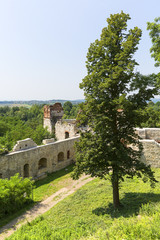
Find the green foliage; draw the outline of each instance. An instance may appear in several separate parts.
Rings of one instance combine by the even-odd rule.
[[[4,226],[5,225],[12,220],[17,217],[24,213],[24,211],[28,210],[29,208],[33,207],[34,204],[45,199],[53,194],[57,191],[63,188],[70,186],[72,180],[70,175],[73,170],[73,165],[71,165],[66,168],[50,174],[45,178],[37,181],[34,183],[33,190],[33,202],[26,202],[26,205],[25,203],[19,211],[18,209],[15,213],[7,214],[9,215],[4,215],[4,217],[0,219],[0,227]]]
[[[0,145],[0,155],[3,155],[8,153],[8,151],[5,147],[5,146]]]
[[[71,180],[71,173],[73,170],[73,165],[71,165],[67,167],[67,171],[66,168],[62,169],[56,172],[49,174],[48,175],[46,178],[35,182],[35,186],[33,192],[33,200],[36,201],[40,201],[48,197],[54,193],[62,188],[66,187],[70,184]]]
[[[119,183],[124,180],[125,175],[132,177],[136,175],[141,178],[144,173],[149,178],[152,184],[156,181],[150,167],[139,161],[141,156],[142,149],[142,145],[139,141],[134,129],[137,126],[141,126],[144,119],[143,109],[147,106],[147,101],[158,93],[157,80],[155,75],[144,76],[139,73],[134,74],[134,68],[137,64],[133,58],[133,54],[136,52],[139,41],[141,37],[141,30],[137,27],[127,31],[127,22],[130,18],[128,14],[122,13],[111,15],[107,20],[108,26],[102,29],[102,33],[100,39],[91,44],[88,50],[86,63],[87,71],[87,75],[82,81],[80,88],[84,90],[85,99],[85,103],[81,105],[81,111],[78,117],[79,123],[83,126],[86,122],[90,130],[81,133],[80,141],[76,143],[77,150],[76,157],[76,165],[73,176],[74,178],[78,178],[83,172],[97,177],[106,178],[106,174],[108,174],[112,183],[113,189],[113,199],[115,208],[119,207]],[[131,145],[136,147],[132,149]]]
[[[43,127],[43,106],[41,105],[32,105],[31,108],[21,107],[0,107],[0,145],[2,145],[7,149],[10,151],[16,143],[16,141],[21,140],[27,138],[31,138],[39,145],[41,144],[43,139],[51,137],[49,132],[45,129]]]
[[[21,179],[23,178],[19,177],[19,174],[15,174],[17,175],[11,177],[8,181],[8,179],[0,179],[0,218],[5,217],[3,216],[8,215],[20,209],[25,205],[31,201],[30,195],[31,195],[33,183],[29,178]]]
[[[95,239],[104,240],[108,239],[111,240],[120,240],[124,239],[129,240],[142,240],[151,239],[155,240],[160,238],[160,227],[159,229],[160,221],[160,183],[151,191],[150,187],[148,183],[144,184],[141,179],[135,177],[132,179],[126,179],[126,181],[121,184],[121,190],[120,197],[123,207],[118,210],[114,210],[112,203],[112,188],[110,182],[105,180],[95,179],[81,188],[74,194],[66,198],[46,213],[25,225],[8,238],[13,240],[20,239],[22,240],[27,239],[29,240],[34,239],[39,240],[44,239],[49,240],[54,239],[61,240],[97,240]],[[160,180],[160,170],[157,168],[156,173],[158,180]]]
[[[145,117],[145,119],[142,124],[142,127],[155,128],[159,128],[160,126],[160,102],[158,102],[154,104],[153,102],[150,102],[146,105],[148,106],[144,109],[143,113]]]
[[[147,30],[149,30],[149,34],[151,38],[152,42],[152,46],[150,50],[151,54],[152,52],[151,56],[155,59],[155,65],[156,67],[160,66],[160,18],[155,18],[154,22],[148,22],[147,25]]]
[[[79,108],[79,104],[73,104],[69,101],[68,101],[66,102],[65,102],[63,106],[64,112],[63,120],[64,119],[74,119],[78,116],[77,115]]]

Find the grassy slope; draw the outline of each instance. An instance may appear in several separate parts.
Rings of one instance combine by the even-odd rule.
[[[73,165],[71,165],[67,167],[54,173],[49,174],[47,178],[35,182],[35,188],[33,191],[33,200],[36,201],[40,201],[45,199],[60,189],[68,186],[72,180],[70,175],[73,169]]]
[[[56,172],[48,175],[45,179],[40,180],[36,182],[35,183],[33,191],[33,200],[34,202],[22,209],[11,215],[7,216],[4,217],[6,218],[0,219],[0,227],[4,226],[6,224],[15,218],[19,216],[27,210],[31,208],[37,202],[45,199],[56,192],[57,191],[64,187],[67,187],[70,183],[72,180],[70,176],[71,173],[73,169],[73,165],[71,165],[66,168]]]
[[[24,226],[8,239],[35,240],[60,240],[97,239],[103,240],[106,239],[113,239],[138,240],[160,239],[160,184],[158,183],[155,189],[151,189],[148,183],[144,183],[136,178],[132,179],[134,180],[128,179],[122,183],[120,193],[121,202],[124,206],[118,211],[114,211],[112,203],[112,189],[109,182],[107,181],[96,179],[84,186],[74,194],[64,200],[42,216]],[[157,179],[160,180],[160,169],[156,170]]]

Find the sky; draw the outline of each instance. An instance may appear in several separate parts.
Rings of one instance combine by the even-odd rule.
[[[87,73],[85,65],[87,51],[91,43],[100,38],[101,30],[107,26],[106,20],[111,14],[120,13],[122,9],[125,13],[129,13],[131,18],[128,23],[128,28],[133,28],[137,26],[142,29],[142,36],[138,50],[134,57],[139,64],[135,71],[139,71],[143,74],[157,73],[160,69],[154,67],[154,60],[150,55],[151,40],[149,36],[149,32],[146,30],[147,22],[153,22],[156,17],[160,17],[160,0],[62,0],[0,0],[0,91],[0,101],[9,100],[40,100],[63,99],[71,100],[84,99],[83,90],[79,89],[79,84]]]

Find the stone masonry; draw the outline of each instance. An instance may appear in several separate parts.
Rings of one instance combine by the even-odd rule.
[[[23,177],[33,177],[34,179],[38,179],[44,177],[47,173],[51,173],[66,167],[67,166],[71,164],[74,160],[74,145],[75,141],[77,141],[79,137],[75,137],[73,138],[67,139],[55,142],[52,142],[45,145],[32,147],[28,149],[15,151],[5,155],[1,156],[0,157],[0,177],[3,178],[8,178],[16,173],[18,173]]]
[[[137,135],[138,134],[141,138],[143,140],[139,140],[142,142],[143,146],[143,150],[142,161],[146,163],[147,164],[151,165],[152,167],[159,168],[160,166],[160,132],[160,128],[147,128],[139,129],[141,128],[136,128]]]
[[[78,133],[78,129],[76,125],[76,119],[62,119],[64,113],[63,110],[61,103],[56,103],[53,105],[49,105],[51,106],[45,105],[44,108],[44,127],[48,127],[47,128],[50,133],[55,132],[56,139],[59,140],[66,139],[72,137],[76,137]]]
[[[0,178],[8,178],[18,172],[22,177],[31,177],[35,179],[39,179],[46,176],[48,172],[51,173],[66,167],[71,164],[74,160],[74,144],[80,137],[75,135],[78,134],[78,130],[74,121],[75,120],[64,120],[60,119],[56,122],[58,138],[63,139],[55,142],[54,139],[45,140],[43,143],[46,145],[38,146],[34,143],[32,139],[27,139],[18,141],[14,148],[14,151],[8,154],[0,156]],[[160,138],[160,129],[156,128],[152,129],[151,128],[141,129],[134,129],[140,137],[144,148],[141,160],[147,164],[149,164],[153,167],[160,167],[160,146],[159,142]]]
[[[18,143],[14,146],[13,151],[14,153],[16,151],[28,149],[33,147],[37,147],[37,144],[30,138],[29,138],[22,140],[16,142]]]

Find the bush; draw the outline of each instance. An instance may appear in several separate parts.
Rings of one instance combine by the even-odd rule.
[[[18,172],[16,175],[11,177],[8,181],[8,179],[0,179],[0,218],[4,217],[5,215],[10,214],[20,209],[25,205],[31,202],[32,201],[30,196],[31,196],[33,184],[33,182],[31,179],[27,178],[23,179],[21,176],[20,178]]]

